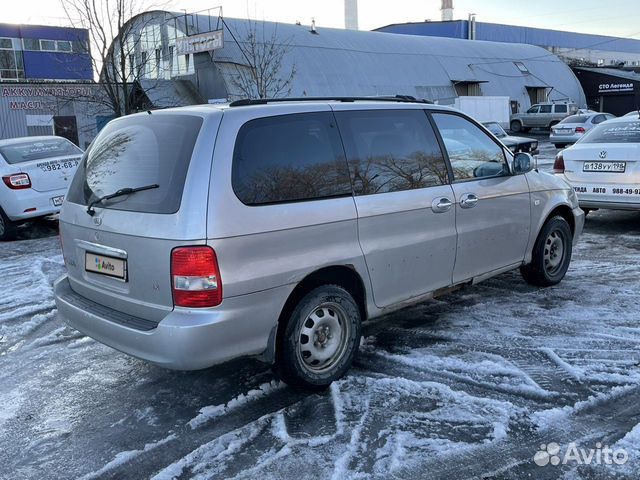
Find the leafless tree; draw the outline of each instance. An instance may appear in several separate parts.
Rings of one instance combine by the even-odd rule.
[[[151,4],[145,0],[59,0],[70,23],[75,27],[89,29],[90,43],[81,48],[86,49],[85,53],[90,55],[94,72],[99,75],[100,94],[82,100],[92,103],[97,107],[111,112],[116,116],[123,116],[132,112],[131,94],[138,81],[143,75],[148,64],[155,61],[155,58],[140,58],[140,23],[130,20],[149,9],[161,8],[156,4]]]
[[[265,24],[248,20],[248,29],[244,40],[240,40],[238,44],[246,64],[242,65],[236,65],[236,75],[233,79],[233,84],[243,97],[252,99],[259,98],[274,98],[286,96],[291,92],[292,82],[296,74],[295,64],[283,71],[283,61],[291,50],[291,39],[281,39],[278,35],[277,25],[269,35],[265,30]]]

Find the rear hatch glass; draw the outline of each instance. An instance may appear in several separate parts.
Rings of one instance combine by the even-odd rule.
[[[78,155],[82,155],[82,150],[66,139],[60,138],[54,138],[45,140],[27,141],[13,144],[0,147],[0,153],[8,164],[18,164],[32,161],[65,156]]]
[[[102,208],[150,213],[169,214],[179,211],[186,176],[196,140],[202,124],[202,118],[190,115],[149,114],[126,117],[109,123],[92,143],[79,166],[69,191],[68,202],[85,205],[103,196],[112,194],[123,188],[135,188],[155,184],[160,187],[122,196],[96,205]]]
[[[581,139],[579,143],[640,143],[640,121],[632,121],[628,122],[623,122],[605,123],[597,126]]]

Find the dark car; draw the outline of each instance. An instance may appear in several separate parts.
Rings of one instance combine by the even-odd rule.
[[[538,141],[535,139],[525,137],[509,136],[498,122],[487,122],[482,124],[505,145],[514,153],[519,152],[524,152],[532,154],[538,154]]]

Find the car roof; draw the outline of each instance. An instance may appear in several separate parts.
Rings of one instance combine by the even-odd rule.
[[[356,110],[364,107],[368,109],[376,108],[383,109],[424,109],[436,111],[446,111],[459,112],[459,110],[446,106],[416,101],[363,99],[351,100],[329,99],[311,99],[307,100],[299,99],[278,99],[272,103],[264,103],[241,105],[233,105],[233,103],[224,103],[206,104],[169,108],[137,113],[129,116],[141,116],[149,114],[179,114],[186,115],[190,114],[202,116],[219,114],[223,112],[237,111],[273,114],[279,111],[289,111],[292,105],[303,105],[308,106],[310,111],[318,111],[318,107],[334,105],[341,105],[341,110],[348,109]],[[123,117],[112,120],[117,121]]]
[[[34,142],[56,139],[69,141],[66,138],[58,136],[52,135],[48,136],[34,136],[20,137],[5,139],[0,140],[0,147],[2,147],[21,143]]]

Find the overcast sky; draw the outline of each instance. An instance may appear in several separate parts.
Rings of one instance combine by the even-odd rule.
[[[466,19],[469,13],[476,13],[478,21],[537,27],[627,37],[640,38],[640,0],[454,0],[454,19]],[[314,17],[318,26],[336,27],[340,28],[344,26],[343,0],[168,0],[169,8],[178,11],[184,9],[193,12],[221,5],[225,17],[246,17],[291,23],[299,21],[307,25]],[[422,21],[426,19],[440,20],[440,0],[358,0],[360,28],[368,30],[393,23]],[[4,0],[0,22],[63,25],[67,22],[57,0],[22,0],[11,2]]]

